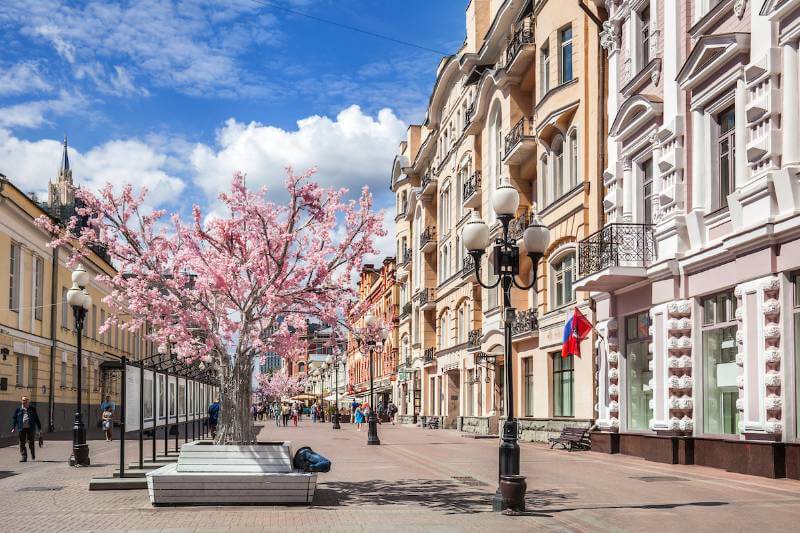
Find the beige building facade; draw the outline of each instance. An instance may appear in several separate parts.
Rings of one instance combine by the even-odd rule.
[[[565,425],[590,425],[594,417],[594,337],[583,341],[582,357],[560,358],[562,330],[570,312],[578,306],[590,320],[593,314],[586,295],[575,292],[576,242],[601,227],[602,199],[596,185],[603,169],[601,139],[595,132],[603,128],[604,106],[601,77],[604,61],[599,44],[599,20],[594,2],[582,8],[576,3],[472,0],[466,10],[467,37],[459,52],[441,60],[424,124],[410,126],[392,165],[391,187],[397,196],[396,230],[401,313],[398,333],[401,367],[396,391],[402,422],[423,423],[435,416],[442,426],[475,433],[496,434],[505,410],[502,299],[498,289],[484,289],[476,282],[474,265],[461,244],[460,232],[474,212],[488,223],[495,238],[501,229],[491,208],[492,194],[503,178],[508,178],[520,193],[520,208],[510,228],[513,236],[520,237],[534,211],[550,229],[552,242],[537,268],[536,290],[514,290],[511,301],[517,312],[513,326],[514,399],[523,438],[542,440]],[[493,278],[486,255],[480,272],[483,282]],[[530,261],[524,258],[520,270],[531,273]],[[523,276],[522,283],[530,283],[530,274]]]

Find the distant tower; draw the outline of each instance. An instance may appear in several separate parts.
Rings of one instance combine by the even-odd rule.
[[[70,167],[68,153],[68,144],[66,134],[63,143],[63,150],[62,157],[57,179],[55,183],[51,181],[49,184],[48,204],[51,210],[63,212],[61,208],[68,207],[70,212],[74,206],[74,190],[72,175],[72,171]]]

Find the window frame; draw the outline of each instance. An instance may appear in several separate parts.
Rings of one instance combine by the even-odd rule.
[[[636,15],[638,20],[639,28],[642,38],[639,42],[639,60],[638,71],[642,70],[650,61],[650,49],[652,37],[650,30],[651,13],[649,4],[646,4]]]
[[[714,117],[714,123],[716,130],[715,140],[716,158],[716,163],[714,171],[715,186],[717,194],[714,198],[714,209],[721,209],[728,206],[727,196],[735,191],[736,187],[735,180],[736,166],[735,159],[735,146],[736,118],[734,105],[730,105],[718,113]],[[729,115],[733,120],[730,129],[723,131],[723,120]],[[727,175],[724,177],[722,167],[723,157],[727,157],[728,168]],[[727,151],[723,154],[722,147],[725,142],[728,146]],[[724,194],[723,183],[725,183],[728,189],[727,194]]]
[[[21,251],[22,248],[20,244],[12,240],[10,244],[9,269],[9,304],[8,306],[10,311],[18,313],[20,309],[21,292],[20,281],[22,256]]]
[[[550,85],[550,56],[549,43],[544,42],[540,50],[540,98],[544,96],[549,91]]]
[[[559,50],[559,78],[560,84],[568,83],[574,79],[573,50],[573,34],[572,25],[570,24],[558,30]],[[565,37],[568,31],[569,38]],[[567,77],[567,69],[569,73]]]
[[[551,289],[552,289],[551,305],[555,310],[571,304],[576,301],[576,295],[574,287],[575,277],[577,269],[577,257],[574,249],[570,248],[562,254],[559,254],[550,264],[552,279]],[[563,289],[564,285],[564,276],[567,270],[561,267],[569,259],[572,263],[570,269],[572,274],[569,299],[567,299]],[[559,291],[559,284],[562,284],[562,289]]]
[[[654,190],[654,175],[653,158],[649,157],[641,162],[638,166],[641,177],[641,190],[642,198],[641,219],[644,224],[654,224],[653,199],[655,195]]]
[[[535,392],[534,357],[528,357],[523,359],[523,383],[524,399],[525,417],[534,417],[535,409]]]
[[[551,352],[551,358],[552,362],[551,366],[552,382],[553,412],[553,417],[566,418],[574,418],[575,407],[574,396],[575,387],[574,378],[575,367],[574,362],[574,356],[570,354],[566,357],[562,357],[561,352]],[[564,386],[567,381],[564,377],[569,375],[569,410],[570,414],[564,414],[564,398],[563,396]],[[565,368],[565,362],[569,362],[569,367]]]
[[[733,412],[735,431],[731,433],[712,432],[707,430],[709,418],[705,413],[709,407],[709,399],[706,384],[709,372],[707,361],[710,356],[707,352],[706,347],[707,334],[711,332],[723,332],[729,328],[734,328],[733,339],[734,343],[733,350],[738,351],[735,340],[736,331],[738,331],[738,322],[735,316],[739,304],[732,288],[731,289],[699,297],[700,311],[701,352],[702,356],[701,366],[703,379],[700,387],[703,409],[702,416],[703,424],[699,429],[701,434],[707,436],[716,436],[724,438],[738,438],[741,434],[738,427],[738,423],[741,419],[741,414],[734,404]],[[713,302],[713,317],[708,320],[706,303]],[[720,301],[724,302],[725,310],[725,320],[720,320],[719,305]],[[722,364],[735,363],[735,354],[732,361],[722,361]],[[720,346],[720,356],[724,355],[722,346]],[[736,393],[740,397],[740,392],[737,387]]]
[[[43,321],[44,280],[44,259],[37,255],[34,255],[34,320]]]

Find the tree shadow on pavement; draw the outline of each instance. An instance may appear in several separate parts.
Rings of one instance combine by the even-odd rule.
[[[417,505],[448,514],[466,514],[491,512],[491,501],[493,494],[489,491],[476,489],[457,481],[451,480],[409,479],[392,481],[378,480],[355,482],[326,482],[317,487],[313,504],[317,506],[339,506],[371,504],[376,505]],[[553,505],[571,499],[575,496],[561,493],[554,490],[548,491],[529,491],[526,498],[527,503],[534,506]]]

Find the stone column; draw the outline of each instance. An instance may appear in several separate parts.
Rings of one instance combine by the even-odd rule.
[[[692,170],[691,175],[692,209],[705,211],[706,207],[705,188],[707,180],[707,176],[705,176],[705,159],[708,155],[705,141],[704,114],[702,110],[692,110],[692,152],[691,156],[692,164]]]
[[[623,162],[623,222],[630,223],[634,221],[633,203],[634,201],[634,187],[632,169],[632,163],[630,158],[625,158]]]
[[[747,162],[747,141],[746,137],[747,133],[746,114],[746,96],[745,81],[742,76],[737,80],[735,94],[735,185],[738,190],[741,187],[748,181],[749,173],[749,168]]]
[[[782,118],[781,123],[783,131],[782,140],[782,165],[800,163],[800,113],[799,108],[800,90],[798,76],[798,41],[783,44],[782,95]]]

